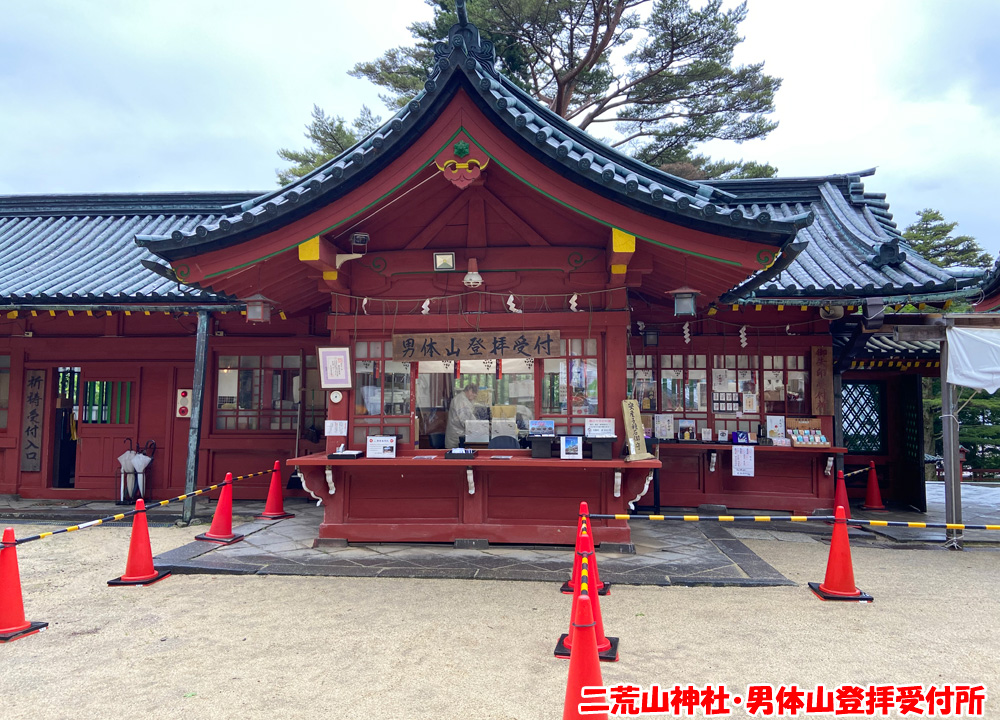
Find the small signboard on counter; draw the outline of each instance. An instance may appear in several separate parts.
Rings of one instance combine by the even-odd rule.
[[[661,440],[674,440],[674,416],[671,414],[656,414],[654,417],[654,433],[655,437]]]
[[[578,436],[560,436],[560,459],[583,459],[583,439]]]
[[[366,457],[371,458],[396,458],[396,436],[368,436]]]
[[[555,436],[554,420],[530,420],[528,430],[529,436],[546,437],[551,437]]]
[[[585,421],[585,436],[589,438],[615,438],[615,422],[614,418],[587,418]]]

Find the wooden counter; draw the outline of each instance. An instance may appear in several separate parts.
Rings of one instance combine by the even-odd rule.
[[[798,513],[810,513],[818,509],[832,507],[836,471],[826,474],[829,459],[847,452],[845,448],[831,447],[802,448],[754,445],[754,477],[733,476],[732,471],[732,443],[660,443],[657,450],[664,467],[659,473],[660,505],[671,507],[696,507],[703,504],[719,504],[731,509],[752,509],[792,511]],[[716,454],[715,470],[711,470],[711,455]]]
[[[357,542],[453,542],[457,540],[487,540],[494,543],[542,544],[574,544],[580,501],[586,501],[592,513],[617,514],[630,512],[629,503],[647,492],[653,471],[662,465],[657,459],[628,463],[621,460],[589,460],[532,459],[528,450],[480,450],[475,458],[446,459],[442,450],[400,451],[395,459],[328,459],[324,453],[287,460],[287,464],[301,468],[307,489],[324,502],[324,518],[319,529],[319,540],[340,539]],[[598,543],[631,544],[630,530],[625,520],[594,521],[594,536]]]

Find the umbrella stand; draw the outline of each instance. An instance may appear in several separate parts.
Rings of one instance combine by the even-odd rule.
[[[152,457],[146,455],[142,453],[138,453],[132,460],[134,466],[136,470],[136,498],[145,498],[146,494],[145,489],[145,469],[152,461]]]
[[[155,453],[156,447],[155,441],[149,440],[142,449],[132,459],[132,463],[136,471],[136,498],[146,498],[145,478],[145,470],[152,461]]]
[[[129,448],[121,455],[117,459],[121,466],[120,485],[120,491],[116,504],[123,505],[130,504],[134,488],[136,470],[132,460],[138,455],[133,448],[131,438],[126,438],[124,442],[128,444]]]

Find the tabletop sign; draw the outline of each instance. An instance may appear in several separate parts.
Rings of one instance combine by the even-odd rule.
[[[622,402],[624,425],[627,445],[629,453],[626,458],[626,462],[650,459],[654,457],[646,451],[643,425],[638,401],[630,398]]]
[[[367,449],[366,456],[369,458],[396,458],[396,436],[367,436]]]
[[[549,437],[554,437],[555,433],[554,420],[529,420],[528,436]]]
[[[732,476],[754,477],[754,447],[749,445],[734,445],[732,449]]]
[[[472,360],[477,359],[555,357],[560,356],[560,332],[556,330],[527,331],[488,331],[468,333],[414,334],[393,334],[392,339],[393,347],[392,360],[397,361],[424,361]]]
[[[40,472],[40,447],[42,431],[42,423],[45,404],[45,370],[28,370],[25,374],[25,394],[20,468],[22,472]]]
[[[589,438],[616,438],[614,418],[587,418],[585,421],[585,436]]]
[[[654,417],[654,436],[660,440],[671,440],[675,439],[674,432],[674,416],[671,414],[656,414]]]

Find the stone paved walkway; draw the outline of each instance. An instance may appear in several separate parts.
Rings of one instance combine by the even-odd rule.
[[[511,546],[492,546],[482,549],[460,549],[448,544],[353,544],[342,547],[312,547],[322,512],[321,508],[297,503],[285,507],[297,517],[279,521],[254,521],[233,529],[246,538],[230,547],[194,542],[156,557],[157,566],[171,567],[174,572],[208,573],[269,574],[530,580],[561,583],[570,577],[573,556],[570,548]],[[780,585],[791,583],[721,527],[705,523],[637,523],[632,527],[636,554],[623,554],[598,551],[600,576],[605,582],[644,585]]]

